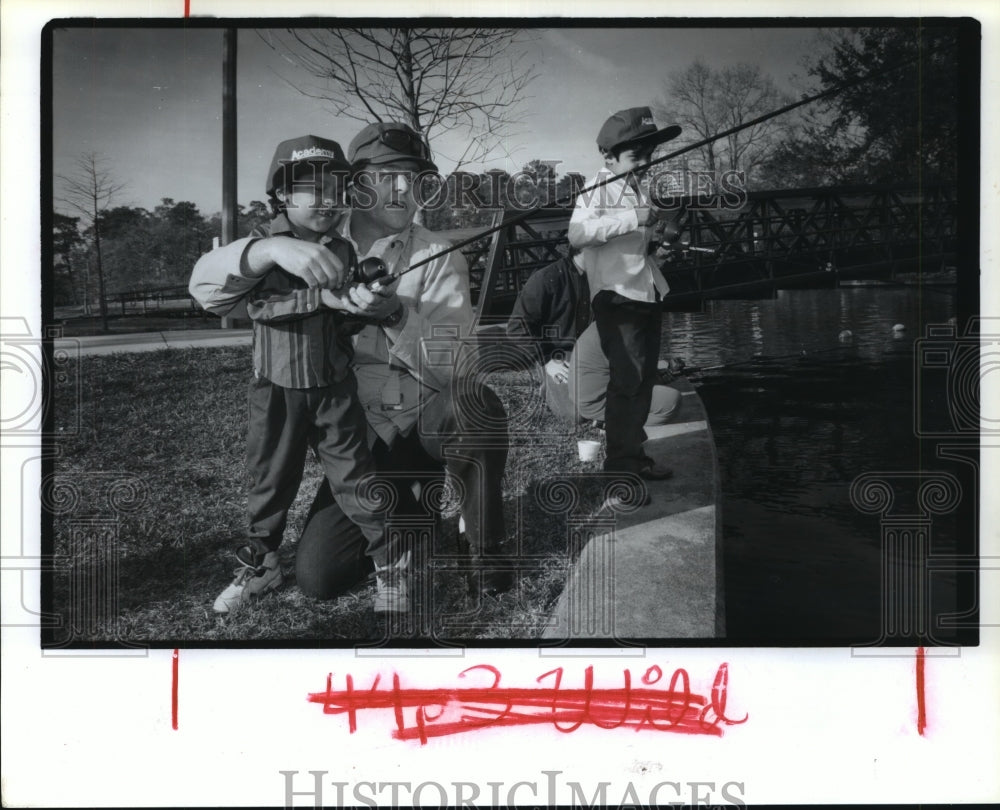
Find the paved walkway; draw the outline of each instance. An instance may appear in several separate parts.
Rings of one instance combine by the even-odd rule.
[[[208,329],[206,330],[182,330],[126,334],[115,334],[61,338],[54,340],[55,349],[62,349],[82,355],[103,355],[115,353],[143,352],[174,348],[211,347],[241,345],[251,345],[251,331],[247,329]]]

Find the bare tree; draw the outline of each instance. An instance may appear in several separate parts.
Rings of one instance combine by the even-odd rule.
[[[709,138],[790,102],[792,98],[779,90],[770,76],[763,74],[758,66],[742,63],[716,70],[697,60],[686,69],[672,74],[665,81],[664,96],[654,107],[654,111],[661,122],[681,124],[685,134],[671,148]],[[745,171],[748,179],[776,145],[790,126],[789,121],[777,118],[740,131],[725,138],[707,144],[698,150],[704,167],[715,179],[724,170]]]
[[[57,177],[63,183],[63,195],[58,199],[82,215],[85,221],[89,222],[93,231],[95,268],[98,276],[99,290],[99,300],[102,328],[105,332],[109,331],[105,278],[102,259],[100,214],[108,208],[113,197],[124,188],[125,184],[116,182],[106,167],[106,161],[95,152],[82,154],[76,161],[74,175]]]
[[[528,64],[522,44],[531,33],[517,29],[467,28],[329,28],[325,29],[287,29],[284,35],[263,30],[260,35],[270,46],[323,83],[319,88],[308,88],[289,82],[305,95],[331,102],[334,113],[365,122],[391,120],[406,122],[429,142],[436,134],[456,130],[468,133],[468,148],[456,160],[456,170],[465,162],[478,162],[502,143],[509,127],[520,123],[518,108],[528,84],[535,78],[534,65]]]

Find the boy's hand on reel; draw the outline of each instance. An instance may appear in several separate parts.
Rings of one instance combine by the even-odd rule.
[[[287,236],[275,236],[262,241],[269,262],[302,279],[311,288],[339,289],[347,279],[347,268],[337,256],[323,245]]]

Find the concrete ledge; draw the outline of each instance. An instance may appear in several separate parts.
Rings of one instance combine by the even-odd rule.
[[[684,394],[677,422],[647,430],[646,452],[675,471],[671,480],[645,483],[652,503],[628,513],[595,515],[580,527],[582,546],[542,638],[550,641],[598,640],[627,642],[675,639],[716,638],[724,635],[724,614],[719,477],[715,446],[700,398],[685,379],[674,383]]]
[[[612,530],[591,539],[583,549],[552,616],[553,621],[543,638],[602,639],[710,638],[716,635],[715,598],[715,506],[711,505],[636,525],[620,531]]]
[[[683,434],[707,430],[708,426],[706,420],[698,420],[698,421],[679,423],[671,423],[666,425],[646,427],[645,430],[649,441],[666,438]]]

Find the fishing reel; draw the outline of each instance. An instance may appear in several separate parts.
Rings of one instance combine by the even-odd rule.
[[[374,291],[382,287],[380,280],[387,278],[389,275],[388,269],[385,263],[381,258],[375,257],[370,257],[356,262],[352,270],[352,280],[356,282],[367,286]]]
[[[672,219],[658,219],[653,226],[653,233],[647,247],[647,255],[656,254],[658,258],[673,260],[683,249],[679,243],[681,232],[681,228],[677,221]]]
[[[661,220],[655,227],[654,234],[649,243],[648,251],[650,255],[655,254],[658,259],[672,262],[688,258],[688,252],[696,252],[713,254],[717,252],[716,249],[692,245],[687,241],[680,241],[682,231],[681,227],[676,220]]]
[[[671,357],[666,360],[662,360],[658,361],[657,377],[660,384],[669,384],[680,377],[684,377],[693,372],[699,369],[688,367],[683,358],[677,357]]]
[[[657,223],[654,233],[656,240],[662,245],[672,245],[679,241],[681,234],[681,229],[677,222],[672,220],[662,220]]]

